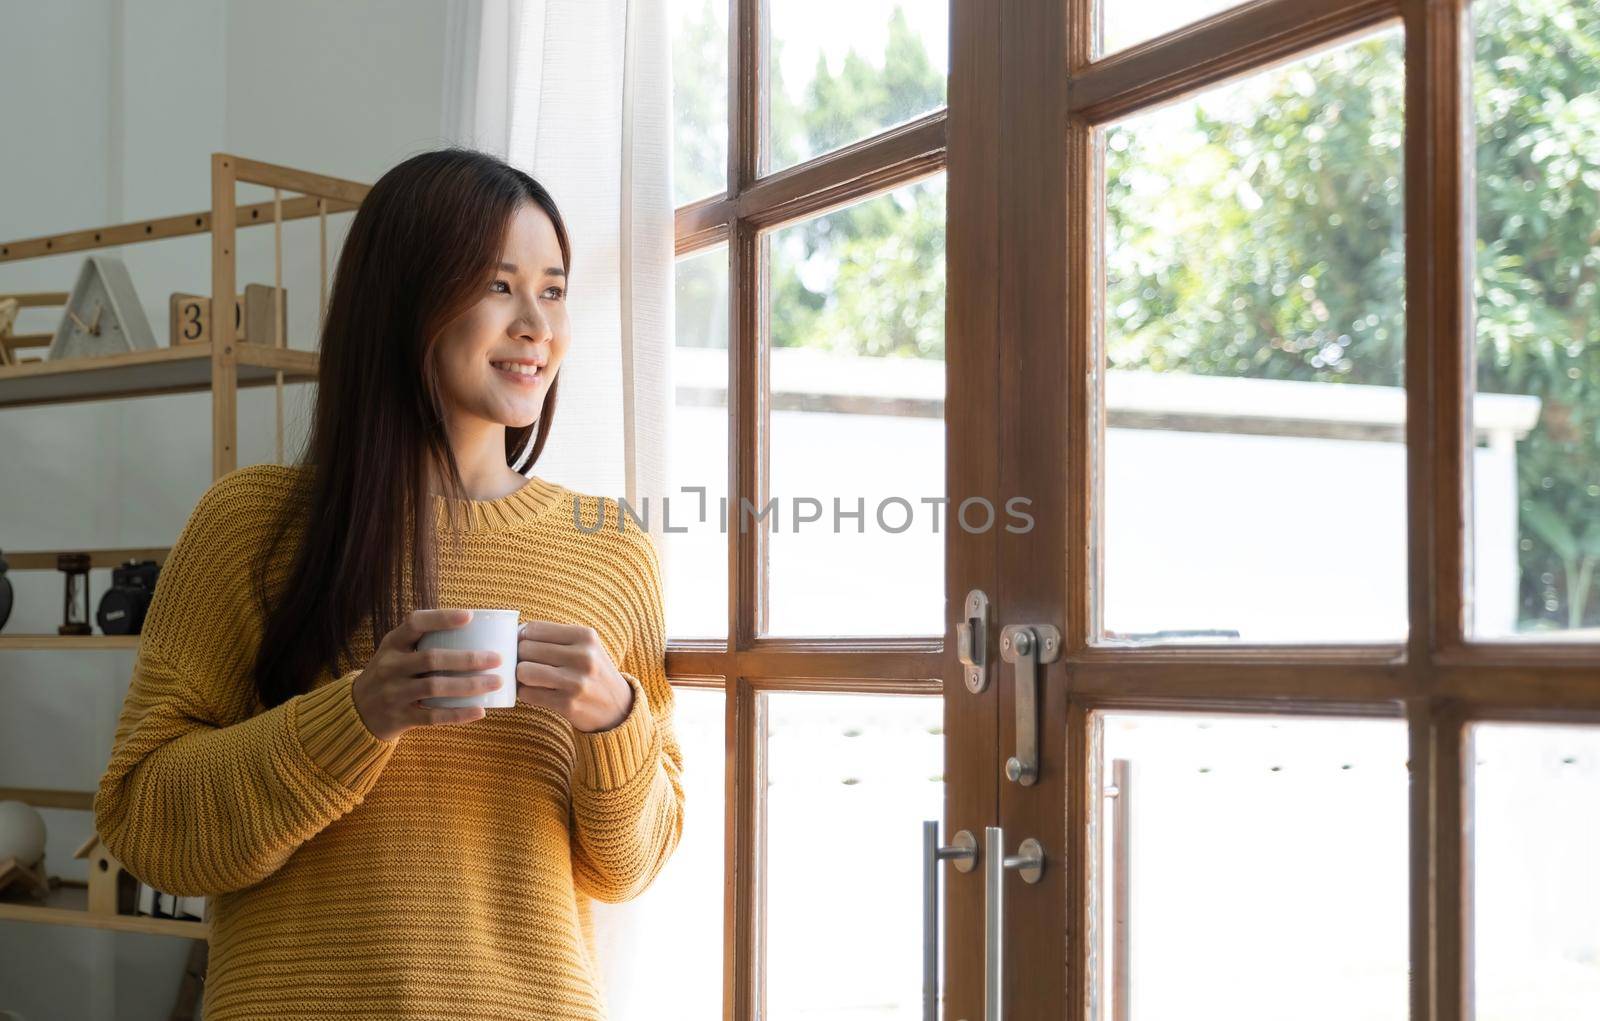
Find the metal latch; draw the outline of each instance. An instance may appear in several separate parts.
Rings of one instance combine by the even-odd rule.
[[[1035,783],[1038,773],[1038,665],[1055,661],[1059,656],[1061,645],[1059,629],[1047,624],[1029,625],[1008,625],[1001,630],[1000,644],[1003,661],[1017,663],[1015,691],[1017,754],[1006,761],[1006,774],[1009,779],[1027,787]]]
[[[988,686],[987,645],[989,602],[985,593],[980,588],[969,591],[965,604],[965,620],[957,625],[957,644],[958,656],[965,669],[965,683],[971,693],[980,693]]]

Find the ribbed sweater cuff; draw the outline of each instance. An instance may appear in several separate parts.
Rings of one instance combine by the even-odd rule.
[[[634,692],[633,704],[625,720],[609,730],[590,733],[574,730],[575,744],[574,783],[596,792],[610,791],[624,786],[653,761],[655,728],[647,697],[639,680],[630,673],[621,672]]]
[[[387,741],[378,738],[367,729],[353,702],[353,684],[360,671],[353,671],[338,679],[295,698],[294,726],[299,741],[308,756],[332,778],[359,796],[364,796],[376,782],[399,739]]]

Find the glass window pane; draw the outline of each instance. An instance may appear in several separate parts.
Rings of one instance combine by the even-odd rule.
[[[728,362],[728,252],[725,244],[677,260],[675,287],[674,405],[670,425],[671,445],[664,521],[672,530],[662,534],[663,580],[668,632],[673,638],[727,638],[727,532],[721,528],[721,510],[727,495],[728,457],[728,405],[726,397]],[[689,490],[704,488],[704,495]]]
[[[721,690],[675,687],[674,730],[683,752],[684,826],[677,849],[650,887],[626,907],[626,913],[596,930],[601,939],[597,948],[604,975],[610,1015],[617,1018],[658,1018],[662,1021],[700,1021],[721,1016],[723,977],[724,804],[725,794],[724,694]],[[618,909],[600,903],[596,910],[605,915]]]
[[[1107,55],[1152,39],[1240,5],[1241,0],[1098,0],[1102,32],[1098,54]]]
[[[769,545],[767,635],[937,635],[943,630],[944,592],[944,397],[945,182],[943,173],[767,235],[770,298],[771,390],[768,502],[739,516],[730,507],[729,526],[763,530]]]
[[[1393,29],[1115,124],[1104,135],[1106,194],[1104,478],[1102,641],[1400,641],[1407,635],[1403,354],[1402,39]]]
[[[1600,639],[1600,595],[1596,591],[1596,569],[1600,564],[1600,248],[1594,226],[1600,219],[1600,9],[1590,0],[1483,0],[1471,6],[1476,38],[1473,72],[1476,143],[1476,396],[1474,400],[1473,529],[1470,632],[1478,638]]]
[[[773,172],[858,141],[945,106],[948,65],[948,1],[939,0],[768,0],[767,147],[762,154],[762,173]]]
[[[923,820],[942,819],[944,800],[943,699],[935,697],[797,693],[763,694],[766,710],[766,1013],[772,1021],[918,1021],[922,1016],[922,872],[918,867],[886,868],[885,863],[914,863],[920,859]],[[944,945],[941,902],[940,946]]]
[[[1600,728],[1568,726],[1481,724],[1472,727],[1473,769],[1471,787],[1473,989],[1476,1021],[1588,1021],[1600,1014],[1600,882],[1594,867],[1594,850],[1600,843]]]
[[[1344,720],[1251,716],[1120,712],[1101,715],[1104,781],[1101,936],[1102,1020],[1184,1021],[1406,1021],[1408,1005],[1408,784],[1405,724],[1398,720]]]
[[[670,0],[671,29],[674,172],[674,203],[680,205],[725,192],[727,182],[728,0]]]

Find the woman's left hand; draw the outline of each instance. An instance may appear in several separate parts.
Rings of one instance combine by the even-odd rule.
[[[620,725],[631,712],[634,694],[631,685],[620,673],[592,627],[536,620],[523,623],[519,629],[518,660],[516,665],[517,701],[525,705],[545,707],[566,718],[577,731],[590,733],[608,730]]]

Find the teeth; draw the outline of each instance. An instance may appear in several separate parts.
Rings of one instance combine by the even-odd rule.
[[[534,375],[538,370],[538,366],[501,362],[490,363],[498,368],[527,375]]]

